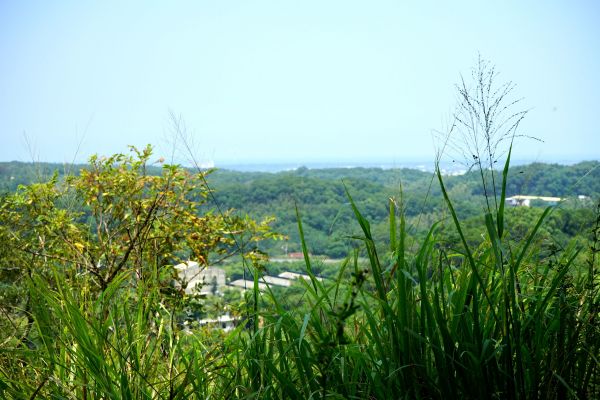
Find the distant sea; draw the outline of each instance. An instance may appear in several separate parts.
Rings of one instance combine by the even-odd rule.
[[[271,172],[292,171],[304,167],[310,169],[354,168],[375,168],[386,169],[407,168],[416,169],[424,171],[433,171],[433,163],[417,162],[396,163],[374,162],[358,162],[336,161],[331,162],[309,161],[305,162],[300,161],[296,162],[276,162],[254,163],[229,163],[217,164],[216,167],[225,169],[248,172]]]
[[[366,168],[397,169],[408,168],[432,173],[435,169],[435,164],[431,161],[383,162],[371,161],[332,161],[328,162],[318,161],[296,161],[294,162],[265,162],[261,163],[257,162],[237,163],[218,163],[214,165],[216,168],[246,172],[266,172],[273,173],[285,171],[292,171],[302,167],[310,169],[351,168]],[[441,161],[440,166],[443,173],[450,175],[458,175],[463,174],[467,171],[467,167],[461,163]],[[562,159],[539,161],[541,160],[522,160],[511,160],[512,166],[529,164],[535,162],[540,162],[553,163],[567,165],[574,164],[582,160],[574,160]]]

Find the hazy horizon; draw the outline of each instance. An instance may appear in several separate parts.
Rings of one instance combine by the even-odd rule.
[[[242,172],[268,172],[272,173],[295,170],[300,168],[317,169],[325,169],[334,168],[338,169],[355,168],[401,169],[405,168],[431,172],[435,170],[435,160],[417,159],[389,160],[365,159],[343,160],[327,159],[319,160],[315,159],[309,160],[273,160],[261,162],[251,160],[247,162],[237,161],[215,163],[211,161],[196,161],[196,165],[192,160],[180,164],[187,168],[214,168]],[[600,161],[598,158],[591,157],[580,159],[571,158],[539,159],[517,159],[511,158],[511,166],[527,165],[534,163],[540,163],[566,165],[571,165],[588,161]],[[441,170],[450,173],[465,172],[468,168],[463,164],[447,160],[440,162]],[[16,162],[33,163],[38,161],[1,160],[0,162]],[[154,156],[150,163],[156,166],[160,165]],[[65,162],[55,161],[42,161],[61,165]],[[83,161],[75,164],[84,165],[88,163]],[[67,165],[73,162],[66,162]],[[168,163],[169,159],[164,161]]]

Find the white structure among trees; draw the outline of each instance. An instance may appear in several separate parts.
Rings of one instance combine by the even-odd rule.
[[[185,289],[186,293],[191,294],[198,290],[196,286],[201,285],[200,290],[200,294],[208,295],[211,294],[218,294],[221,288],[226,286],[226,273],[222,268],[207,266],[209,267],[201,266],[196,261],[187,261],[187,262],[176,265],[175,268],[178,272],[179,277],[185,285]]]

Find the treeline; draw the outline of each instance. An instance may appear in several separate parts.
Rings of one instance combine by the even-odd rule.
[[[405,191],[426,192],[431,179],[431,173],[409,168],[394,169],[366,168],[361,167],[343,168],[309,169],[304,166],[295,170],[275,173],[263,172],[244,172],[221,169],[217,169],[209,175],[209,184],[218,189],[239,185],[250,186],[264,182],[274,182],[280,179],[296,179],[300,178],[339,183],[343,181],[349,182],[368,183],[398,190],[401,184]],[[506,191],[508,196],[521,194],[564,197],[582,195],[593,197],[600,195],[600,161],[584,161],[571,165],[542,163],[514,166],[510,168]],[[13,162],[0,162],[0,192],[13,191],[21,184],[27,184],[38,181],[43,181],[55,173],[60,176],[79,173],[80,169],[88,167],[87,164],[36,163],[12,161]],[[449,188],[466,183],[471,194],[481,194],[479,170],[474,169],[464,175],[444,177]],[[148,166],[149,175],[160,175],[161,167]],[[433,184],[433,191],[439,191],[437,187]]]
[[[302,167],[295,170],[275,173],[257,172],[242,172],[218,169],[208,174],[208,184],[212,191],[203,211],[216,208],[223,210],[235,209],[238,213],[258,219],[275,216],[274,229],[287,237],[285,241],[265,241],[260,249],[274,256],[301,251],[297,225],[296,207],[301,216],[311,253],[336,258],[345,257],[356,244],[353,239],[359,230],[349,205],[348,193],[371,222],[374,235],[382,245],[386,245],[390,199],[401,205],[407,219],[408,235],[417,239],[422,238],[433,221],[444,219],[445,211],[440,189],[431,173],[410,169],[351,168],[312,169]],[[574,237],[589,230],[594,201],[600,196],[600,161],[587,161],[572,165],[543,164],[539,163],[510,167],[506,190],[508,196],[520,194],[558,197],[571,199],[560,206],[547,221],[546,229],[563,244]],[[479,171],[474,170],[460,176],[448,176],[444,178],[449,195],[465,225],[466,234],[474,242],[478,241],[483,223],[479,217],[484,206],[484,193]],[[44,180],[56,173],[59,179],[65,175],[78,173],[85,165],[64,166],[59,164],[10,162],[0,164],[0,191],[13,192],[19,185]],[[517,234],[541,211],[534,209],[509,210],[507,217],[511,223],[509,227]],[[162,169],[148,165],[148,174],[159,174]]]
[[[382,245],[387,245],[389,198],[401,204],[407,220],[408,234],[416,239],[421,239],[433,222],[444,218],[446,212],[439,186],[431,173],[410,169],[348,168],[330,169],[301,169],[277,173],[243,173],[217,169],[208,180],[215,191],[215,201],[225,208],[235,208],[256,217],[275,215],[274,229],[290,237],[286,243],[278,243],[266,249],[271,254],[300,251],[295,206],[299,209],[312,253],[335,257],[345,257],[355,244],[351,238],[358,234],[359,227],[353,217],[348,198],[349,193],[371,223],[374,235]],[[546,229],[563,244],[580,233],[589,232],[594,201],[600,196],[600,162],[594,161],[567,166],[550,164],[534,164],[510,168],[507,189],[507,196],[520,194],[569,198],[549,217]],[[444,177],[449,195],[465,225],[467,235],[474,243],[480,239],[483,223],[480,219],[485,199],[478,170],[463,175]],[[524,227],[542,211],[534,209],[509,210],[507,214],[516,236],[521,235]],[[585,200],[578,199],[580,195],[587,196]]]

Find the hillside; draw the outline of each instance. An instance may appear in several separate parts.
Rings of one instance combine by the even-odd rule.
[[[410,234],[419,237],[425,234],[426,223],[442,218],[444,210],[440,189],[431,173],[408,169],[350,168],[310,169],[303,167],[295,170],[275,173],[257,172],[242,172],[218,169],[208,174],[208,184],[214,191],[204,209],[214,208],[217,204],[221,210],[232,209],[257,219],[272,216],[276,218],[273,227],[289,239],[284,242],[264,242],[262,250],[274,255],[300,251],[295,206],[299,209],[312,252],[334,258],[345,257],[353,245],[351,237],[356,235],[359,229],[349,206],[346,189],[373,226],[374,235],[386,244],[388,204],[390,198],[402,199]],[[543,164],[538,163],[510,168],[506,196],[521,194],[544,196],[571,197],[582,195],[595,199],[600,196],[600,161],[587,161],[572,165]],[[465,219],[467,225],[477,226],[481,221],[471,220],[481,213],[484,204],[479,172],[472,171],[464,175],[444,177],[445,184],[460,216]],[[5,191],[14,191],[18,185],[44,180],[57,172],[59,179],[69,173],[75,173],[86,165],[63,166],[59,164],[43,163],[38,164],[10,162],[0,164],[0,188]],[[562,206],[551,229],[562,234],[565,240],[584,224],[591,211],[591,200],[587,206],[574,202]],[[160,174],[160,168],[152,166],[147,170],[151,174]],[[568,229],[562,221],[569,218],[570,225],[577,227]],[[578,208],[587,207],[588,211],[572,211]],[[526,218],[521,211],[518,218]]]

